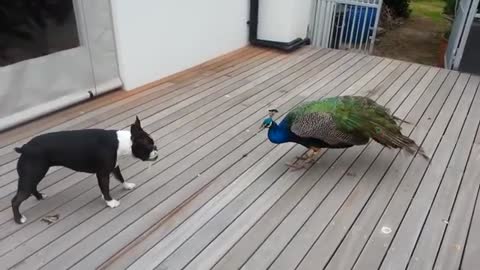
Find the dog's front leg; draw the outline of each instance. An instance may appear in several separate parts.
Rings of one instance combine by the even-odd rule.
[[[110,196],[109,185],[109,178],[110,180],[109,174],[97,173],[97,175],[98,183],[102,193],[102,196],[106,203],[110,208],[114,208],[119,206],[120,202],[114,199]]]
[[[121,173],[119,166],[116,166],[113,171],[113,174],[116,179],[120,181],[123,185],[124,189],[129,190],[134,189],[136,185],[134,183],[130,183],[124,180],[123,175]]]

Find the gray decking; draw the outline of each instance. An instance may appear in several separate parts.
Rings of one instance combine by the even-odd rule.
[[[248,48],[238,53],[204,65],[201,71],[181,79],[172,79],[159,86],[119,100],[46,128],[53,130],[92,127],[124,128],[138,115],[157,142],[161,158],[151,166],[128,158],[120,162],[124,177],[137,184],[137,189],[126,192],[112,179],[112,193],[122,204],[116,209],[105,208],[95,177],[61,168],[52,169],[41,183],[41,190],[50,197],[41,203],[30,197],[21,207],[28,220],[27,225],[20,226],[13,223],[9,200],[16,188],[15,154],[10,151],[32,134],[11,134],[16,139],[2,140],[0,151],[0,218],[0,268],[31,269],[153,269],[379,269],[478,269],[480,262],[480,203],[478,199],[480,178],[480,136],[478,130],[480,118],[480,77],[393,60],[338,51],[304,48],[290,55],[260,49]],[[346,94],[369,95],[412,124],[403,124],[403,131],[423,146],[431,161],[386,149],[375,143],[346,150],[327,150],[309,170],[291,171],[284,164],[305,150],[292,144],[276,146],[267,141],[265,130],[257,134],[258,128],[268,108],[275,107],[283,114],[301,101]],[[40,219],[57,213],[61,218],[50,226]]]

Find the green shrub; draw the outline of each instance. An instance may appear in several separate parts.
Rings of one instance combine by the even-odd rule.
[[[409,7],[410,1],[411,0],[385,0],[384,3],[386,5],[391,9],[396,17],[400,17],[407,18],[409,17],[411,11]]]
[[[454,15],[455,11],[456,0],[445,0],[446,4],[444,8],[444,13],[448,15]]]

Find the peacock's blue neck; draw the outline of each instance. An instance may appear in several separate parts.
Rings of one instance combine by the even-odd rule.
[[[268,138],[272,143],[279,144],[289,142],[290,140],[291,133],[288,127],[283,122],[279,124],[278,126],[276,122],[272,121],[268,131]]]

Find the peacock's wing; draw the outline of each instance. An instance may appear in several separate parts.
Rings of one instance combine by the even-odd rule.
[[[349,133],[356,133],[373,138],[377,137],[379,135],[396,134],[400,134],[401,128],[395,121],[395,117],[393,117],[388,109],[365,97],[349,96],[342,96],[337,99],[336,105],[332,114],[335,122],[342,131]]]
[[[302,138],[312,138],[321,140],[326,143],[332,145],[360,145],[368,142],[369,138],[362,133],[343,130],[341,126],[337,123],[335,115],[337,107],[336,100],[335,98],[326,99],[307,103],[300,106],[295,109],[288,114],[286,119],[290,126],[290,129],[293,133]]]

